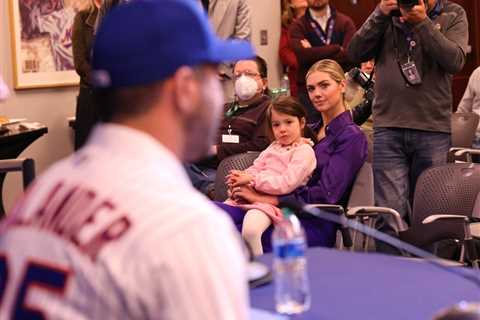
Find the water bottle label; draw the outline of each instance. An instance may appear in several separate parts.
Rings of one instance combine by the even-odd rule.
[[[274,253],[276,257],[281,258],[288,258],[303,257],[305,254],[305,243],[302,241],[294,241],[296,242],[291,241],[293,242],[288,242],[277,245],[274,246]]]

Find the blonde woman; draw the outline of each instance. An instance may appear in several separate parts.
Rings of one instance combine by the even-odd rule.
[[[317,163],[315,170],[306,185],[300,187],[288,194],[280,196],[274,196],[260,193],[249,186],[240,186],[232,189],[232,197],[250,203],[267,203],[277,206],[283,200],[289,200],[307,203],[324,203],[345,205],[347,196],[357,173],[367,157],[367,139],[358,127],[353,123],[351,113],[345,108],[344,95],[346,83],[344,72],[337,62],[327,59],[315,63],[309,70],[306,76],[307,91],[312,104],[321,115],[321,120],[311,126],[318,141],[313,147]],[[307,241],[310,246],[333,246],[335,242],[336,225],[318,219],[300,219],[306,231]],[[242,222],[246,210],[224,204],[218,204],[230,215],[239,230],[242,230]],[[265,252],[272,250],[270,241],[272,228],[270,227],[262,235],[262,244]]]

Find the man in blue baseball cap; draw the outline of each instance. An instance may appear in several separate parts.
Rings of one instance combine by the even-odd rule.
[[[242,253],[241,242],[229,218],[192,187],[179,160],[193,161],[204,154],[212,144],[223,103],[222,91],[217,75],[216,65],[223,60],[247,59],[255,55],[248,43],[220,41],[211,31],[206,16],[194,0],[136,0],[112,10],[104,19],[98,31],[93,54],[93,80],[102,102],[100,113],[104,121],[96,127],[86,145],[71,156],[55,165],[36,181],[7,217],[0,236],[0,278],[5,279],[3,286],[13,304],[4,304],[0,309],[4,318],[98,319],[248,319],[248,302],[246,260]],[[35,284],[34,294],[29,293]]]

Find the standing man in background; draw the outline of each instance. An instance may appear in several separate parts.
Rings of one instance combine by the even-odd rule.
[[[233,39],[251,41],[251,11],[247,0],[201,0],[202,4],[208,15],[213,28],[218,36],[223,39]],[[224,92],[225,100],[228,103],[234,101],[233,76],[233,64],[221,64],[219,68],[219,76],[221,80]]]
[[[333,7],[329,5],[329,0],[308,0],[308,8],[303,16],[293,22],[289,29],[290,37],[290,45],[295,53],[299,64],[297,82],[299,99],[306,108],[307,114],[307,121],[310,123],[315,123],[321,120],[320,113],[313,107],[307,93],[305,82],[306,73],[313,64],[322,59],[331,59],[337,61],[346,70],[350,70],[346,54],[346,50],[350,41],[356,30],[353,20],[346,15],[338,11]]]
[[[249,44],[223,41],[215,36],[203,11],[191,0],[135,0],[111,11],[104,19],[97,33],[93,51],[92,68],[93,83],[102,102],[99,109],[103,123],[96,127],[84,148],[51,168],[37,179],[0,227],[0,272],[2,299],[0,319],[248,319],[248,300],[246,267],[240,241],[229,218],[192,187],[180,161],[193,161],[205,155],[215,138],[223,104],[222,92],[216,69],[218,62],[250,58],[255,55]]]
[[[410,212],[417,179],[424,169],[445,163],[450,144],[450,127],[452,104],[451,82],[453,74],[461,70],[465,62],[468,43],[468,24],[465,11],[461,6],[446,0],[419,0],[417,5],[410,7],[398,7],[397,0],[381,0],[381,2],[353,38],[348,49],[349,56],[356,63],[376,58],[376,79],[375,86],[376,96],[373,108],[374,140],[373,164],[375,184],[375,200],[377,205],[396,209],[405,220]],[[384,217],[379,227],[382,231],[394,233],[395,229],[393,222]],[[389,247],[378,243],[377,249],[384,252],[391,252]],[[391,12],[400,8],[401,17],[392,17]]]

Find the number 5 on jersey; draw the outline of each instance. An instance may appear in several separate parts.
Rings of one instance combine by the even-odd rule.
[[[34,288],[37,290],[47,291],[54,294],[63,295],[65,290],[69,274],[69,271],[45,263],[29,261],[26,266],[25,271],[17,290],[12,309],[10,319],[14,320],[27,319],[38,320],[47,319],[39,306],[30,306],[26,300],[30,289]],[[10,281],[10,271],[7,257],[4,255],[0,255],[0,308],[5,308],[4,304],[4,297],[7,290],[16,290],[12,287],[11,289],[8,287],[16,285]]]

